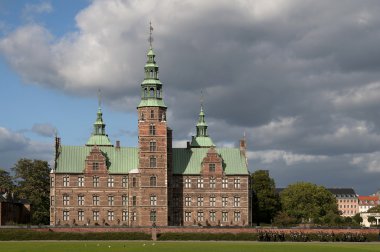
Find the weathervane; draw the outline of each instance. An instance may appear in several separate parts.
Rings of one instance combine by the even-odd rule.
[[[148,40],[150,44],[150,47],[152,47],[153,37],[152,38],[152,33],[153,29],[151,21],[150,20],[149,26],[150,24],[149,31],[149,36]]]
[[[200,96],[201,107],[203,108],[204,97],[203,96],[203,91],[201,88],[201,98]]]

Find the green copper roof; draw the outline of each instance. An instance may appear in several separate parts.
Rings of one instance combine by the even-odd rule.
[[[191,147],[210,147],[215,146],[215,145],[210,137],[206,136],[203,136],[195,137],[193,135],[191,143]]]
[[[121,147],[118,149],[115,147],[103,146],[99,146],[100,150],[106,155],[109,166],[109,174],[117,174],[128,173],[133,169],[138,168],[138,148],[131,148]],[[93,147],[81,146],[60,146],[60,153],[57,160],[57,164],[56,173],[82,173],[85,167],[85,161],[90,152]]]
[[[132,170],[138,168],[138,148],[130,147],[121,147],[118,149],[114,147],[104,146],[99,146],[100,150],[106,155],[109,166],[109,174],[127,174]],[[173,148],[173,174],[199,174],[201,170],[201,164],[204,158],[207,154],[208,148],[193,148],[189,149],[183,148]],[[60,153],[57,160],[57,164],[56,173],[82,173],[85,166],[85,159],[89,154],[92,147],[82,146],[60,146]],[[244,157],[238,148],[216,148],[217,153],[223,158],[223,168],[226,175],[234,175],[239,174],[244,175],[248,174],[248,172]]]
[[[112,146],[112,142],[111,144],[110,140],[107,135],[93,135],[95,134],[91,135],[89,139],[86,144],[88,146],[95,146],[93,145],[102,146]]]
[[[173,174],[199,174],[201,170],[201,164],[209,149],[207,148],[193,148],[189,149],[183,148],[173,148]],[[217,153],[222,157],[223,161],[223,168],[226,175],[248,174],[248,171],[244,155],[241,154],[240,149],[236,148],[216,148]]]
[[[143,99],[138,106],[138,108],[143,107],[166,107],[166,105],[165,105],[163,100],[161,99]]]

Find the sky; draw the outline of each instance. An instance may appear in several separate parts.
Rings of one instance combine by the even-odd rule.
[[[299,181],[306,181],[328,187],[349,187],[364,196],[380,190],[380,25],[380,2],[367,0],[272,0],[205,1],[201,0],[121,0],[95,1],[85,0],[26,1],[1,0],[0,8],[0,167],[10,170],[19,158],[36,158],[53,162],[54,135],[58,133],[64,145],[84,145],[90,136],[98,105],[97,90],[101,89],[103,117],[107,125],[106,130],[112,142],[120,140],[122,146],[137,146],[137,118],[136,107],[139,103],[140,87],[148,47],[149,21],[153,27],[154,48],[164,90],[164,99],[168,109],[168,124],[173,129],[174,147],[184,147],[194,133],[200,107],[201,92],[210,135],[217,147],[236,147],[245,133],[248,149],[249,170],[267,169],[279,188]]]

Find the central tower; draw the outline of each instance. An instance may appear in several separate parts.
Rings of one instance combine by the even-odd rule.
[[[141,101],[137,108],[138,112],[138,133],[139,155],[139,163],[138,172],[135,176],[139,177],[139,188],[137,198],[136,211],[138,215],[136,219],[137,225],[142,226],[150,226],[154,225],[163,226],[168,226],[168,175],[169,171],[168,152],[168,147],[171,148],[171,131],[167,128],[166,113],[167,108],[164,103],[163,96],[162,84],[158,76],[159,67],[156,62],[152,44],[152,27],[150,24],[150,38],[149,36],[150,46],[147,55],[147,61],[144,68],[145,73],[145,77],[141,85]]]

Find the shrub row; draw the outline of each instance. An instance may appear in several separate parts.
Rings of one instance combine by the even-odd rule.
[[[152,235],[138,232],[131,233],[121,232],[113,232],[91,233],[84,233],[74,232],[70,233],[66,232],[40,232],[29,230],[0,230],[0,241],[21,240],[151,240],[151,236]]]
[[[164,241],[167,240],[188,240],[211,241],[215,240],[234,241],[264,241],[279,242],[283,241],[304,242],[312,241],[329,242],[358,242],[379,241],[379,235],[375,234],[349,233],[341,233],[337,234],[331,233],[306,233],[296,232],[292,233],[272,232],[260,232],[258,233],[240,233],[236,234],[226,233],[219,233],[215,234],[211,233],[163,233],[157,235],[158,240]]]
[[[162,241],[169,240],[187,240],[208,241],[218,240],[233,241],[248,241],[252,240],[254,241],[258,239],[258,237],[257,233],[241,233],[237,234],[227,233],[160,233],[162,234],[157,234],[157,239]]]

